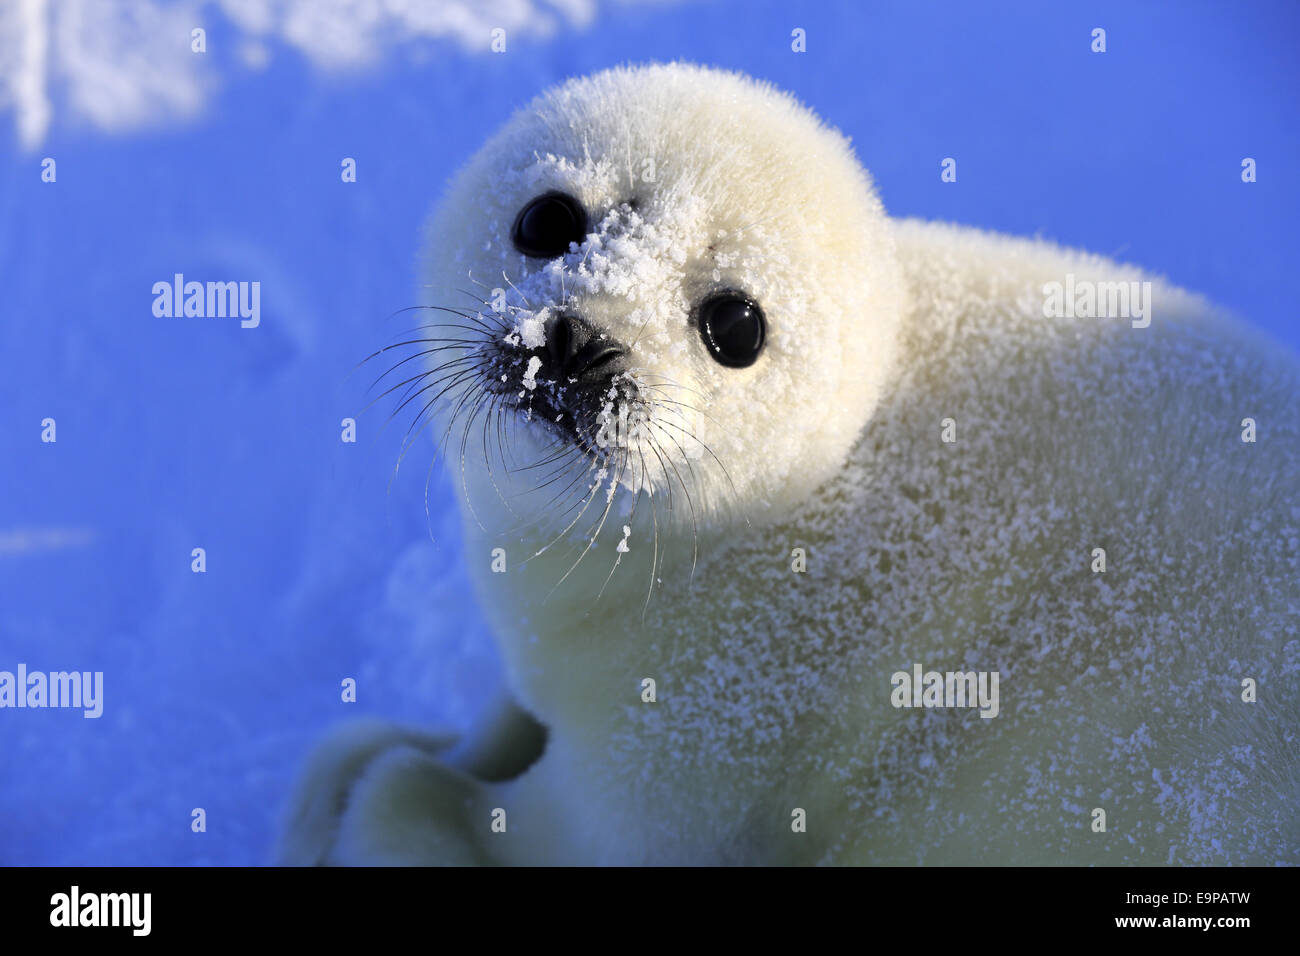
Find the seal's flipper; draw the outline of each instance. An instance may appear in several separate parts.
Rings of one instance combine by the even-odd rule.
[[[444,762],[481,780],[494,782],[511,779],[520,775],[542,756],[547,742],[547,729],[530,714],[519,706],[508,692],[502,692],[490,710],[488,719],[466,737],[453,752],[445,756]]]

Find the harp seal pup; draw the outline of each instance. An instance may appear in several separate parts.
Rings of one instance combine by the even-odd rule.
[[[740,75],[679,64],[615,69],[559,85],[513,117],[457,175],[428,233],[428,342],[388,380],[427,415],[463,501],[465,554],[500,645],[511,693],[495,718],[463,739],[367,721],[341,729],[312,756],[292,801],[279,857],[287,863],[945,863],[1181,864],[1300,863],[1300,376],[1295,358],[1191,295],[1130,267],[1042,242],[887,217],[847,141],[787,95]],[[980,673],[998,699],[960,707],[944,675],[975,693]]]

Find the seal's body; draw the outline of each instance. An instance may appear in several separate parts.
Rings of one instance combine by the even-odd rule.
[[[486,284],[482,305],[432,322],[429,396],[439,399],[436,427],[465,496],[466,553],[503,652],[513,697],[494,724],[463,743],[373,724],[352,727],[321,748],[301,785],[283,855],[290,862],[1154,863],[1300,862],[1300,638],[1300,375],[1296,363],[1193,297],[1112,262],[1039,243],[886,218],[843,142],[787,99],[741,78],[682,67],[650,67],[572,82],[520,114],[462,173],[434,226],[429,269],[439,290],[467,275]],[[996,674],[997,697],[980,709],[945,696],[902,695],[899,674]],[[1053,303],[1062,288],[1093,290],[1092,308],[1077,298]]]

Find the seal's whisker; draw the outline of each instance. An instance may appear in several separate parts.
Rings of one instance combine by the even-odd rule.
[[[674,493],[668,479],[667,467],[652,444],[650,449],[659,461],[659,470],[658,475],[663,475],[663,492],[667,494],[666,508],[671,513],[674,509]],[[652,493],[659,490],[653,480],[654,473],[646,466],[643,448],[639,441],[638,448],[642,462],[644,472],[647,477],[645,481]]]
[[[611,484],[607,499],[606,505],[593,534],[587,536],[587,545],[572,566],[564,574],[543,600],[543,604],[553,595],[556,589],[571,575],[594,545],[605,524],[620,486],[622,477],[627,461],[627,456],[623,455],[618,474]]]
[[[674,387],[693,392],[705,400],[709,400],[709,396],[695,388],[681,384],[657,371],[647,367],[637,366],[627,370],[638,376],[647,375],[664,380],[662,382],[654,383],[644,383],[652,387]]]
[[[565,496],[569,495],[574,487],[591,469],[578,470],[574,480],[544,506],[536,510],[535,517],[530,521],[515,527],[511,532],[522,532],[547,520],[563,521],[574,509],[579,507],[587,499],[579,495],[574,502],[562,508],[552,509],[551,503],[562,500]],[[579,450],[575,449],[575,457],[568,463],[570,467],[577,464],[581,459]],[[582,516],[580,512],[578,519]]]
[[[599,601],[607,587],[622,559],[623,552],[615,548],[615,559],[612,564],[610,570],[596,596],[596,601]],[[629,528],[634,527],[635,519],[638,505],[642,496],[638,494],[634,497],[632,508],[628,516],[627,525]]]
[[[438,459],[434,456],[431,456],[424,485],[424,509],[426,521],[426,529],[430,539],[436,543],[436,539],[433,533],[431,513],[429,501],[429,490],[433,472]],[[394,478],[396,475],[396,467],[394,473]],[[390,488],[392,480],[390,477]]]
[[[486,332],[489,336],[493,336],[504,330],[502,326],[494,327],[484,320],[482,310],[471,312],[466,310],[434,305],[416,305],[400,309],[390,315],[389,319],[408,311],[424,310],[445,312],[465,321],[474,323],[474,327],[462,326],[455,323],[436,323],[424,327],[430,328],[463,328],[478,335]]]
[[[653,554],[646,596],[642,611],[641,620],[642,626],[644,626],[645,618],[654,589],[659,559],[659,531],[657,503],[651,493],[651,507],[653,530]],[[644,470],[644,453],[640,452]]]
[[[478,397],[470,408],[469,412],[465,417],[465,423],[462,435],[460,449],[460,469],[462,489],[467,509],[475,522],[484,534],[488,534],[487,529],[479,518],[471,500],[466,472],[466,453],[469,431],[473,423],[475,414],[482,405],[488,398],[488,393],[479,393]]]
[[[423,356],[456,349],[462,350],[478,344],[468,340],[450,342],[418,351],[392,365],[372,382],[367,391],[375,386],[385,377],[390,374],[396,369],[407,363]]]
[[[587,460],[578,449],[572,447],[567,458],[548,480],[537,486],[520,494],[534,494],[543,490],[558,481],[562,481],[570,472],[575,464],[580,461]],[[543,514],[548,511],[552,505],[566,494],[592,470],[588,460],[588,467],[582,470],[578,470],[576,474],[564,488],[538,509],[539,514]]]
[[[373,399],[362,409],[363,412],[368,410],[377,402],[398,389],[409,384],[437,374],[451,366],[474,360],[472,356],[463,356],[431,368],[425,369],[418,374],[408,378],[388,388]],[[385,377],[399,366],[395,366],[373,382],[367,391],[371,390]]]
[[[477,344],[480,340],[476,339],[447,337],[449,338],[405,340],[386,346],[367,356],[354,366],[350,374],[355,372],[372,360],[395,349],[410,345],[427,344],[437,342],[446,343],[445,347],[462,347]]]
[[[474,397],[476,403],[485,394],[481,392],[475,393],[471,388],[466,388],[461,396],[453,407],[448,417],[447,426],[444,430],[441,439],[437,440],[436,447],[439,453],[445,457],[447,452],[447,443],[453,428],[457,422],[467,401]]]
[[[576,456],[582,460],[588,460],[580,448],[574,445],[555,441],[550,447],[558,448],[555,454],[547,456],[542,462],[519,469],[512,470],[512,474],[517,474],[535,467],[559,463],[553,470],[547,473],[544,479],[540,484],[523,489],[515,495],[519,496],[534,493],[546,487],[564,474]]]
[[[502,273],[502,277],[519,296],[521,300],[527,306],[531,309],[531,304],[527,298],[513,283],[503,269]]]
[[[472,365],[467,365],[458,361],[447,363],[432,371],[433,380],[423,384],[424,378],[418,378],[407,386],[407,389],[399,399],[399,405],[383,424],[381,432],[396,418],[402,408],[421,393],[469,373],[474,372],[476,367]],[[419,414],[414,417],[405,434],[409,436],[420,424],[423,417],[430,412],[437,399],[444,392],[438,392],[430,402],[423,406]],[[451,387],[455,387],[455,381],[450,381]]]
[[[597,479],[589,489],[591,493],[584,499],[586,503],[576,517],[548,543],[524,560],[525,564],[549,550],[553,545],[567,535],[570,530],[579,522],[603,485],[603,479]]]
[[[409,428],[394,471],[396,473],[419,437],[424,431],[425,427],[434,425],[432,417],[426,422],[420,425],[420,420],[428,411],[438,399],[447,390],[455,386],[459,379],[450,383],[424,407]],[[472,372],[463,373],[461,377],[469,376]]]
[[[482,299],[469,290],[458,289],[455,290],[468,297],[478,305],[486,307],[487,312],[504,320],[505,317],[491,301]],[[501,302],[502,307],[507,310],[516,312],[528,310],[521,306]],[[503,322],[499,331],[504,332],[506,327]],[[480,315],[485,313],[479,311]]]
[[[393,467],[393,472],[389,477],[389,485],[387,485],[387,493],[393,493],[393,484],[399,471],[402,470],[402,464],[413,447],[419,432],[405,441]],[[426,519],[428,516],[429,476],[425,475],[425,501]],[[436,454],[430,460],[429,464],[430,476],[433,471],[433,463],[438,461]],[[412,427],[407,429],[408,437],[415,426],[412,422]],[[432,526],[430,527],[429,536],[433,536]],[[437,402],[437,396],[432,400]],[[424,415],[424,410],[419,413]],[[419,416],[415,419],[419,422]],[[425,430],[421,427],[420,432]],[[428,410],[429,405],[424,408]]]
[[[454,378],[445,388],[437,393],[415,418],[407,432],[408,437],[416,427],[422,417],[445,392],[463,380],[477,373],[477,366],[458,370],[453,370],[446,375],[424,386],[408,397],[396,408],[384,426],[390,422],[400,413],[402,409],[419,395],[428,390],[436,387],[442,382],[450,378]],[[443,371],[441,365],[437,371]]]
[[[446,306],[440,306],[428,304],[419,304],[405,307],[395,310],[387,316],[388,320],[399,315],[410,311],[423,310],[433,310],[446,312],[464,318],[470,317],[464,310],[456,309]]]
[[[672,455],[668,455],[668,462],[674,472],[687,500],[692,522],[693,550],[692,565],[689,584],[693,586],[693,579],[698,560],[698,521],[695,509],[689,492],[680,472],[672,461]],[[676,444],[691,473],[693,481],[698,485],[698,479],[695,475],[689,459],[682,447],[672,435],[667,436]],[[652,447],[657,447],[657,443],[652,436],[647,435],[647,440],[651,442]]]
[[[500,414],[497,416],[498,422],[497,431],[498,443],[504,450],[503,458],[506,462],[506,468],[508,472],[517,466],[513,452],[513,445],[516,443],[511,441],[507,435],[507,429],[518,429],[519,425],[517,416]]]
[[[580,497],[576,501],[558,512],[559,517],[561,520],[569,514],[580,504],[587,499]],[[580,473],[579,477],[585,477],[589,472],[585,471]]]
[[[680,403],[655,397],[644,403],[648,409],[661,411],[665,414],[671,415],[683,423],[689,423],[685,412],[692,410],[689,406],[684,406]]]
[[[563,459],[557,467],[552,471],[538,484],[517,492],[514,497],[533,494],[548,487],[555,481],[560,479],[565,475],[573,460],[573,454],[581,455],[581,450],[571,445],[568,450],[556,454]]]
[[[404,345],[419,344],[430,342],[441,342],[475,344],[484,342],[482,334],[483,330],[468,326],[448,323],[419,327],[408,331],[419,331],[425,328],[435,328],[439,330],[456,329],[471,333],[472,337],[459,336],[437,337],[425,337],[392,343],[374,354],[378,355]],[[363,361],[368,361],[372,356]]]
[[[576,447],[570,443],[555,442],[552,447],[558,447],[560,450],[554,455],[540,460],[531,464],[525,465],[514,469],[515,473],[521,473],[546,466],[552,462],[557,460],[568,451],[572,450]]]
[[[472,329],[444,323],[427,323],[399,331],[395,335],[399,336],[434,330],[442,330],[452,328],[461,328],[474,333],[472,337],[457,337],[454,341],[475,342],[484,341],[482,331],[493,331],[488,329]]]
[[[482,414],[482,444],[485,466],[489,480],[503,506],[516,518],[520,517],[512,508],[501,491],[492,468],[491,455],[488,439],[492,413],[500,397],[490,397],[486,403],[488,407]],[[462,477],[464,474],[465,446],[466,442],[462,441]],[[472,412],[466,426],[466,436],[468,435],[469,423],[473,421],[475,412]]]
[[[628,346],[629,352],[634,348],[644,330],[654,315],[654,313],[650,312],[642,323],[632,341]]]
[[[497,396],[493,401],[489,410],[492,437],[494,441],[498,460],[508,475],[510,471],[510,466],[507,460],[507,451],[503,440],[504,396]],[[485,441],[487,436],[487,422],[485,418]]]
[[[693,542],[693,554],[690,580],[693,582],[693,577],[698,558],[698,532],[697,517],[692,498],[679,470],[665,450],[661,455],[662,449],[652,436],[647,433],[646,438],[652,451],[659,460],[661,469],[665,476],[665,482],[669,490],[669,509],[672,510],[673,494],[671,490],[671,480],[672,476],[668,474],[669,467],[676,477],[686,499],[691,518]]]
[[[453,375],[458,374],[474,361],[473,357],[463,357],[465,358],[446,362],[429,371],[430,376],[438,375],[443,376],[427,384],[434,388],[440,383],[445,381]],[[410,383],[403,395],[399,397],[399,407],[424,389],[420,384],[423,380],[423,376]],[[384,428],[396,417],[396,410],[385,423]],[[401,388],[400,384],[394,388]],[[411,422],[413,427],[415,422]]]
[[[693,433],[669,421],[662,421],[661,424],[672,427],[686,435],[702,447],[707,454],[717,463],[730,487],[733,498],[739,503],[740,497],[735,485],[726,467],[710,447]],[[749,524],[748,515],[742,515],[748,525]]]

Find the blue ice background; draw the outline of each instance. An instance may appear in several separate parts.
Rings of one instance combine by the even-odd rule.
[[[889,3],[705,3],[605,9],[592,27],[542,40],[515,38],[504,56],[432,46],[423,61],[399,51],[369,73],[324,76],[283,48],[264,73],[230,72],[207,112],[191,123],[121,137],[61,124],[35,153],[19,151],[8,118],[0,124],[0,530],[80,529],[90,541],[69,548],[0,554],[0,668],[104,670],[107,708],[99,721],[60,711],[0,711],[0,864],[240,864],[266,861],[278,809],[302,755],[330,724],[356,714],[463,727],[500,678],[482,619],[469,593],[447,483],[434,472],[427,529],[423,498],[430,453],[422,445],[388,488],[403,431],[379,431],[390,405],[360,416],[360,443],[341,444],[339,420],[360,414],[370,376],[349,374],[355,362],[411,324],[389,314],[414,302],[417,230],[449,175],[505,117],[548,83],[626,61],[684,58],[744,70],[791,90],[852,137],[891,211],[1058,240],[1141,264],[1212,297],[1296,348],[1295,283],[1300,203],[1296,60],[1300,6],[1292,2],[1150,3],[1103,3]],[[232,320],[154,319],[150,286],[173,275],[262,282],[262,327],[245,332]],[[57,158],[58,184],[40,183],[39,158]],[[360,701],[340,703],[342,677],[359,679]],[[340,183],[341,157],[358,159],[359,182]],[[958,183],[940,183],[939,161],[958,158]],[[1089,52],[1092,27],[1107,29],[1108,53]],[[39,442],[40,421],[58,420],[58,444]],[[207,548],[207,574],[190,572],[190,549]],[[1258,160],[1258,183],[1240,182],[1242,157]],[[792,27],[807,29],[808,53],[790,52]],[[208,832],[191,833],[191,808],[206,808]],[[213,23],[208,45],[219,50],[224,33]]]

